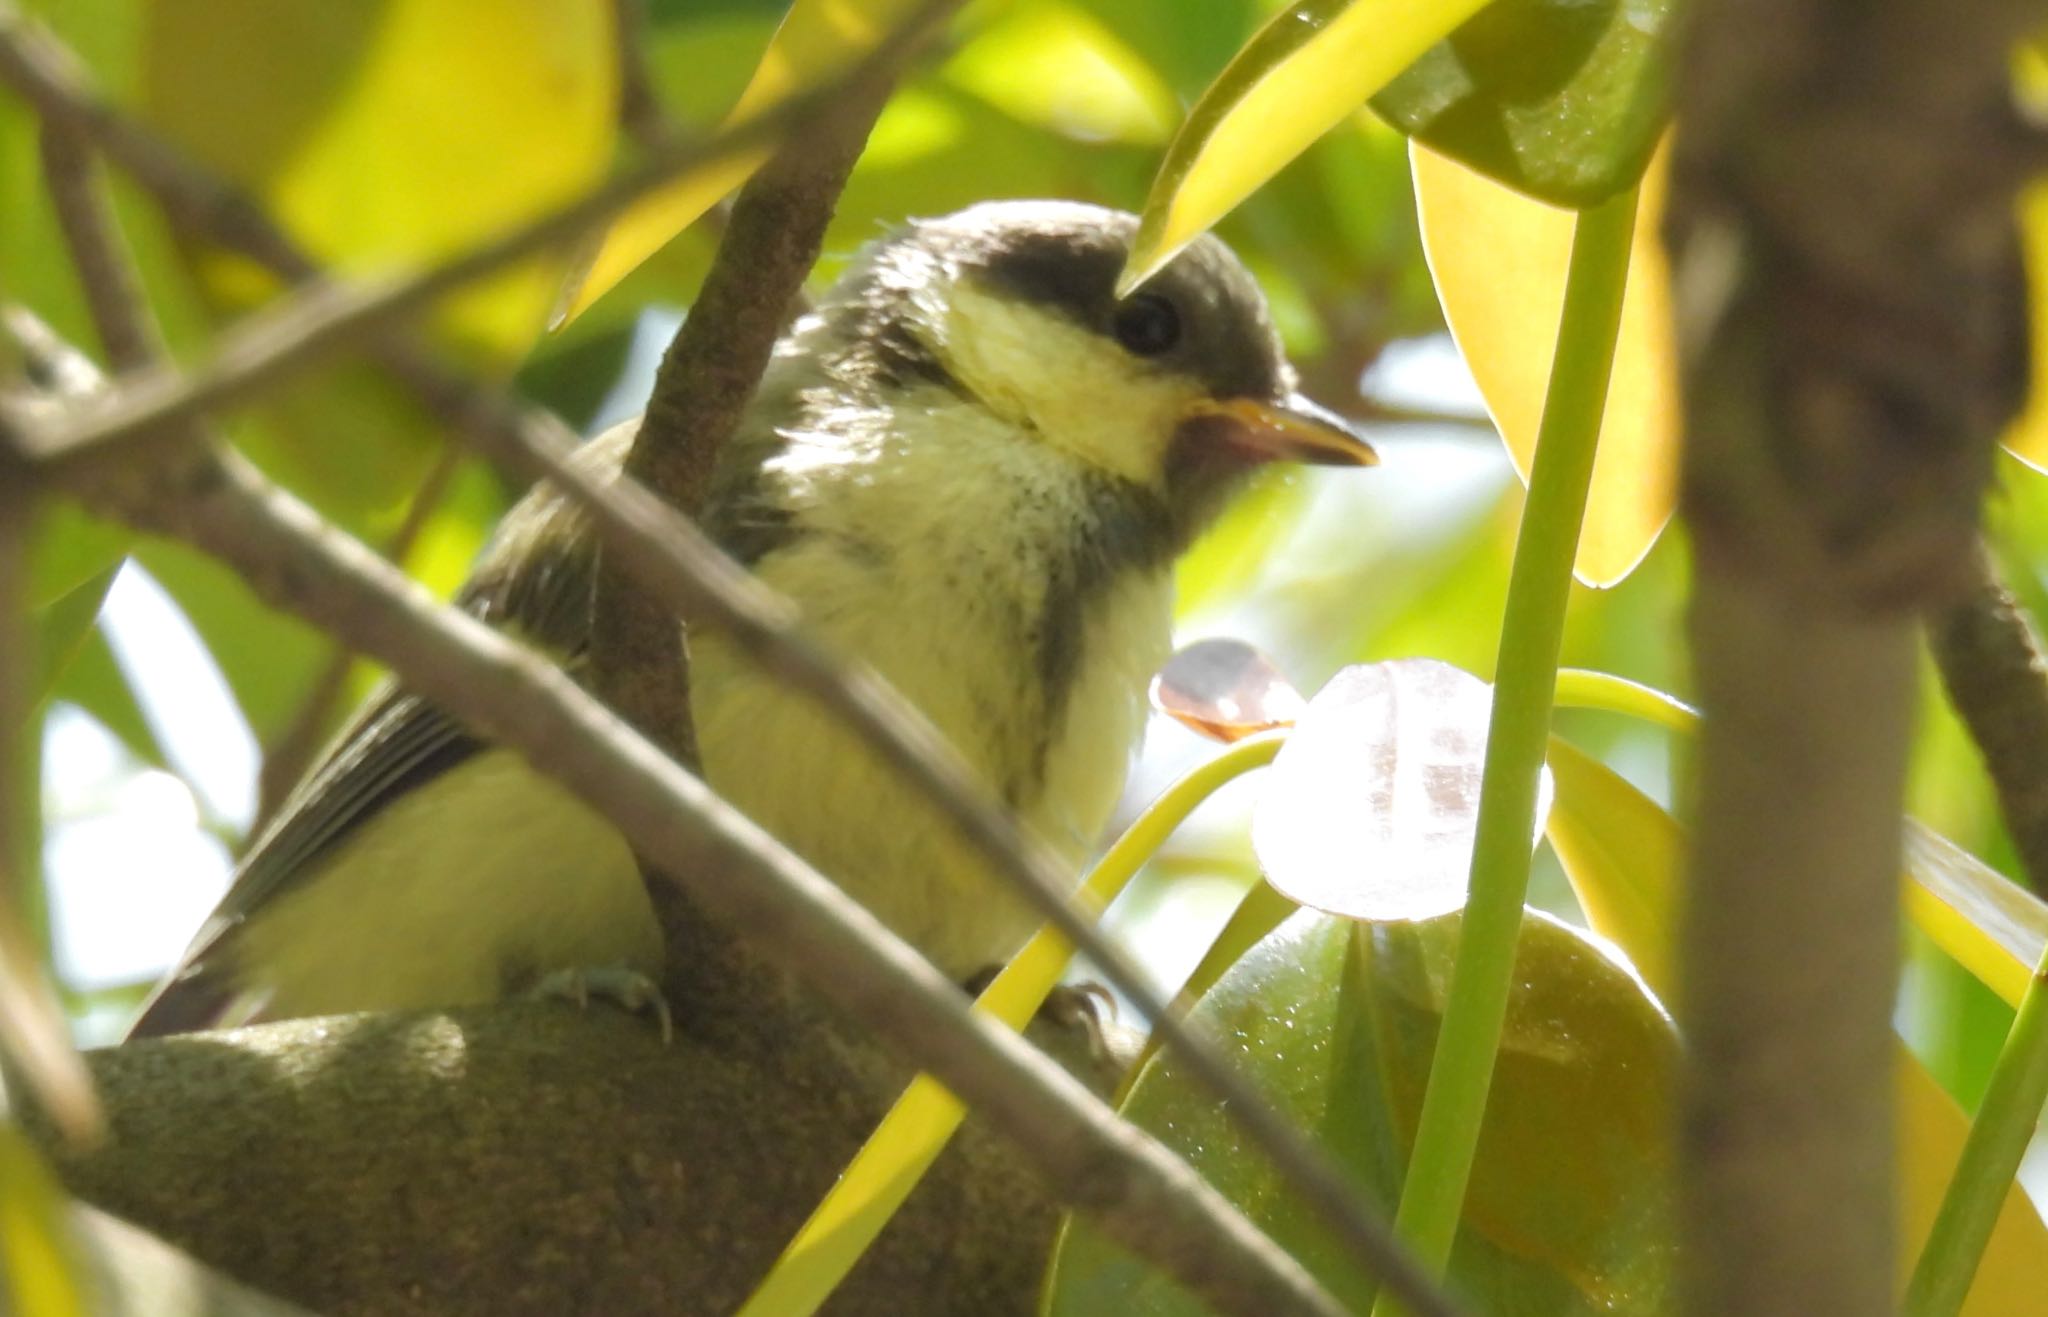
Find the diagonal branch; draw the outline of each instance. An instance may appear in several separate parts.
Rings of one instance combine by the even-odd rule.
[[[1980,542],[1970,564],[1971,582],[1965,597],[1929,618],[1929,642],[1950,702],[1967,726],[1996,789],[2005,822],[2034,891],[2048,891],[2048,673],[2035,636],[2019,604],[2002,581],[1988,544]]]
[[[726,559],[695,527],[627,482],[605,488],[564,464],[574,437],[556,420],[449,374],[407,341],[385,337],[369,344],[382,362],[485,451],[525,475],[548,478],[589,513],[602,540],[669,609],[719,625],[760,665],[814,698],[872,744],[890,765],[925,791],[1000,874],[1082,951],[1175,1048],[1357,1258],[1398,1293],[1430,1294],[1430,1286],[1351,1185],[1206,1041],[1170,1012],[1132,959],[1066,898],[1071,879],[1050,853],[980,791],[955,752],[920,713],[872,673],[838,663],[809,644],[795,627],[787,604]],[[295,278],[313,278],[315,268],[251,206],[232,200],[231,190],[182,162],[174,150],[90,97],[45,36],[26,28],[0,0],[0,77],[47,114],[66,118],[159,195],[174,218],[221,221],[222,228],[201,231]],[[1418,1311],[1445,1311],[1442,1301],[1410,1300]]]

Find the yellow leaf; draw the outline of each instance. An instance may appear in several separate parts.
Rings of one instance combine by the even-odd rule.
[[[609,167],[615,137],[616,59],[610,7],[581,0],[396,0],[380,5],[279,5],[267,0],[196,0],[192,3],[148,6],[143,96],[147,116],[204,162],[260,196],[272,215],[315,257],[346,273],[423,262],[461,250],[577,194]],[[439,324],[458,341],[498,361],[521,357],[541,328],[561,274],[556,261],[532,261],[448,298]],[[245,263],[219,258],[207,263],[218,292],[232,300],[266,296],[271,281]]]
[[[1064,0],[1013,4],[947,63],[942,76],[1021,121],[1081,139],[1151,146],[1167,141],[1179,108],[1172,91],[1145,60],[1092,15]]]
[[[796,0],[772,39],[753,76],[726,120],[727,126],[743,123],[789,98],[822,85],[852,68],[917,8],[919,0]],[[573,319],[669,241],[747,179],[769,156],[773,148],[764,146],[737,153],[719,167],[700,170],[646,195],[617,218],[567,302],[563,322]]]
[[[1448,324],[1525,483],[1532,463],[1556,338],[1576,214],[1534,201],[1411,141],[1411,160],[1424,250]],[[1671,515],[1674,500],[1678,399],[1668,274],[1660,237],[1668,150],[1661,147],[1644,178],[1615,360],[1575,571],[1583,583],[1600,588],[1618,583],[1639,563]]]
[[[0,1123],[0,1310],[44,1317],[81,1317],[89,1311],[81,1281],[82,1269],[68,1233],[68,1205],[62,1192],[29,1141],[13,1126]]]
[[[1667,812],[1610,770],[1563,741],[1553,737],[1549,757],[1557,795],[1548,823],[1550,839],[1593,927],[1623,948],[1651,988],[1668,999],[1675,983],[1670,945],[1683,831]],[[1895,1061],[1900,1219],[1900,1279],[1903,1284],[1926,1238],[1961,1153],[1969,1119],[1901,1043]],[[1965,1317],[2001,1317],[2036,1310],[2048,1287],[2048,1230],[2018,1184],[2008,1187],[1992,1237],[1963,1310]]]
[[[1905,898],[1909,917],[1934,943],[2008,1003],[2016,1008],[2048,946],[2048,904],[1931,830],[1909,821],[1905,838],[1909,880]]]
[[[1169,147],[1149,195],[1121,285],[1127,290],[1164,265],[1179,249],[1199,235],[1486,4],[1487,0],[1302,0],[1282,10],[1243,48],[1202,96]]]

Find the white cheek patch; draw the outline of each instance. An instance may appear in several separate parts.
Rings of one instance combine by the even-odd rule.
[[[941,325],[939,347],[951,372],[981,401],[1007,419],[1030,425],[1048,442],[1095,467],[1137,483],[1156,486],[1162,478],[1166,450],[1181,414],[1201,392],[1192,382],[1145,370],[1110,341],[1050,311],[982,291],[963,280],[953,283],[950,307]]]

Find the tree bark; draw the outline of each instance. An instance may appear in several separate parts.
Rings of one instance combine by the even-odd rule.
[[[94,1151],[69,1149],[45,1123],[31,1125],[77,1195],[145,1227],[227,1274],[322,1313],[729,1313],[743,1301],[910,1076],[847,1026],[815,1008],[764,1003],[749,1027],[703,1035],[685,1018],[675,1045],[663,1047],[651,1026],[607,1007],[523,1001],[456,1012],[338,1017],[132,1043],[88,1057],[109,1113],[110,1137]],[[1056,1224],[1055,1209],[1030,1174],[971,1122],[833,1301],[831,1312],[1029,1312]],[[1110,1080],[1076,1031],[1037,1031],[1074,1063]]]
[[[1894,1306],[1890,1022],[1896,980],[1900,814],[1914,708],[1916,621],[1963,588],[1995,440],[2020,399],[2026,346],[2013,203],[2034,152],[2011,109],[2006,58],[2036,7],[2010,0],[1932,6],[1920,0],[1702,0],[1694,9],[1680,88],[1670,227],[1686,400],[1685,509],[1694,533],[1698,576],[1690,629],[1705,715],[1679,1007],[1692,1061],[1683,1122],[1686,1305],[1689,1313],[1869,1317]]]

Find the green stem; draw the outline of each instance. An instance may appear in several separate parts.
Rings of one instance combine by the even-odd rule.
[[[1423,1263],[1441,1271],[1448,1260],[1459,1219],[1505,1015],[1529,872],[1533,817],[1550,724],[1566,604],[1618,333],[1636,210],[1633,189],[1579,215],[1573,240],[1557,343],[1510,580],[1498,662],[1470,882],[1457,959],[1395,1226]],[[1398,1312],[1391,1297],[1381,1296],[1374,1314]]]
[[[2048,1096],[2048,959],[2043,959],[2023,997],[1932,1228],[1919,1257],[1904,1300],[1904,1317],[1945,1317],[1959,1312]]]

